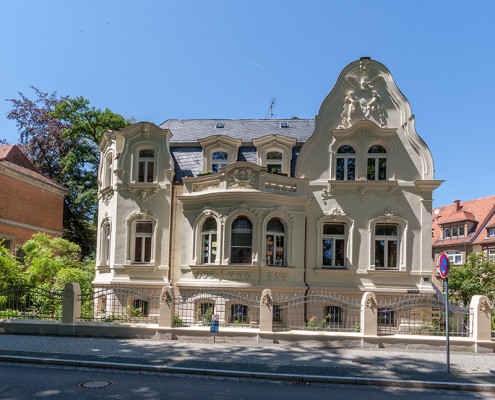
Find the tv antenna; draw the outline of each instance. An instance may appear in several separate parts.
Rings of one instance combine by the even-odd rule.
[[[270,114],[270,119],[273,119],[273,114],[274,116],[273,110],[275,103],[275,99],[272,98],[270,101],[270,105],[268,110],[265,116],[265,120],[266,118],[267,120],[268,114]]]

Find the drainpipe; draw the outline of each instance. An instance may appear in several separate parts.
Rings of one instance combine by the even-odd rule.
[[[305,228],[304,233],[305,231],[304,246],[304,272],[303,276],[304,284],[306,288],[304,295],[306,297],[309,291],[309,286],[306,281],[306,275],[307,263],[306,259],[307,251],[307,216],[305,216]],[[308,322],[307,313],[307,302],[304,302],[304,320],[306,324]]]

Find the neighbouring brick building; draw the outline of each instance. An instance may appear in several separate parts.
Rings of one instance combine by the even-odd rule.
[[[433,273],[435,283],[440,284],[438,266],[439,257],[442,253],[446,253],[452,265],[461,265],[465,263],[468,253],[484,251],[491,261],[495,261],[495,195],[463,202],[456,200],[452,204],[435,208],[432,214],[433,222],[432,249]]]
[[[55,236],[62,236],[63,207],[64,197],[68,191],[64,188],[41,174],[16,145],[0,145],[0,240],[4,240],[3,245],[13,251],[18,247],[23,245],[34,233],[43,232]]]

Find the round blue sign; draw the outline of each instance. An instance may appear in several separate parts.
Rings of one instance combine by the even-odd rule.
[[[439,271],[442,278],[446,278],[448,276],[450,268],[450,263],[448,258],[446,254],[442,254],[440,257],[439,262]]]

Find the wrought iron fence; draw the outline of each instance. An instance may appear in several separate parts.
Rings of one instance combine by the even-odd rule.
[[[382,299],[378,298],[378,305],[377,326],[378,334],[387,335],[397,334],[442,336],[446,335],[446,320],[445,305],[444,301],[434,294],[433,296],[414,296]],[[470,314],[469,307],[461,307],[449,304],[449,336],[468,337],[471,335],[470,323]]]
[[[180,290],[180,293],[176,300],[176,310],[174,322],[174,326],[209,326],[212,314],[219,314],[219,322],[221,326],[258,327],[260,314],[260,293],[256,292],[242,292],[225,289],[199,289],[197,290]]]
[[[24,285],[7,287],[0,291],[0,319],[29,319],[52,320],[60,320],[62,316],[62,293],[49,291],[42,288]]]
[[[330,292],[322,291],[311,291],[304,295],[302,294],[290,295],[279,293],[274,293],[274,327],[296,330],[311,330],[341,332],[360,332],[360,301],[344,296],[337,295]]]
[[[160,289],[148,288],[135,288],[120,286],[111,286],[113,287],[95,288],[92,294],[80,295],[81,305],[81,321],[106,322],[131,323],[143,323],[150,324],[159,323]]]

